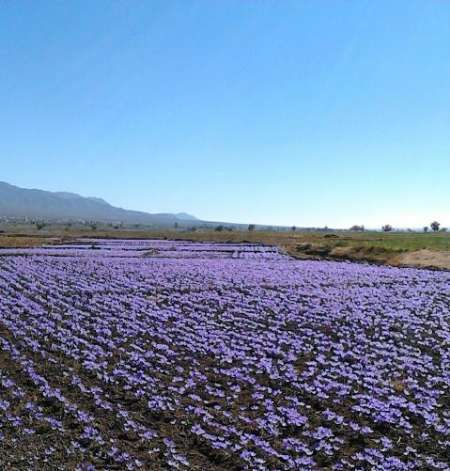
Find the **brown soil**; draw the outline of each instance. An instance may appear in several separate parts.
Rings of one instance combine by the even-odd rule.
[[[433,251],[426,249],[412,252],[407,252],[397,256],[392,260],[392,264],[395,265],[422,267],[433,268],[450,269],[450,252],[444,251]]]

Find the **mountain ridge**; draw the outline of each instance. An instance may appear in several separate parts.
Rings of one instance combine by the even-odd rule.
[[[91,220],[101,222],[112,222],[130,224],[142,224],[166,226],[177,223],[184,224],[188,222],[201,221],[195,217],[185,212],[175,213],[151,213],[126,209],[114,206],[101,198],[95,197],[85,197],[75,193],[61,191],[53,192],[34,188],[30,189],[22,188],[0,180],[0,216],[7,217],[22,217],[38,219],[63,220]]]

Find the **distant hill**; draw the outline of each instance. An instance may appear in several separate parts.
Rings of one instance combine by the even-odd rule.
[[[172,214],[162,213],[153,214],[114,207],[102,199],[94,197],[84,197],[77,194],[65,192],[52,192],[36,189],[25,189],[0,181],[0,216],[7,217],[25,217],[38,219],[61,220],[78,220],[132,224],[140,224],[160,226],[172,225],[176,222],[182,224],[188,222],[201,222],[192,215],[185,213]]]
[[[186,221],[199,221],[196,217],[189,214],[188,213],[180,212],[181,213],[176,213],[175,215],[178,219]]]

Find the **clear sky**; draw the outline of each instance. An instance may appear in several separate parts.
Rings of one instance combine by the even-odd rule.
[[[270,0],[26,1],[4,0],[0,2],[0,180],[21,186],[66,191],[102,197],[115,205],[152,212],[191,212],[202,219],[284,225],[346,227],[356,223],[374,227],[385,223],[406,227],[421,227],[435,219],[450,227],[450,2],[443,0]]]

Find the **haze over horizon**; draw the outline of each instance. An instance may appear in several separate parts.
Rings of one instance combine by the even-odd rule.
[[[103,198],[114,206],[154,213],[188,212],[203,220],[280,225],[347,227],[359,223],[374,228],[390,222],[394,227],[422,227],[435,219],[450,227],[450,3],[431,1],[366,2],[268,1],[244,2],[233,0],[223,3],[196,0],[135,3],[98,1],[69,3],[46,1],[27,5],[26,13],[19,2],[2,2],[0,9],[0,99],[1,103],[0,180],[26,188],[71,192]]]

